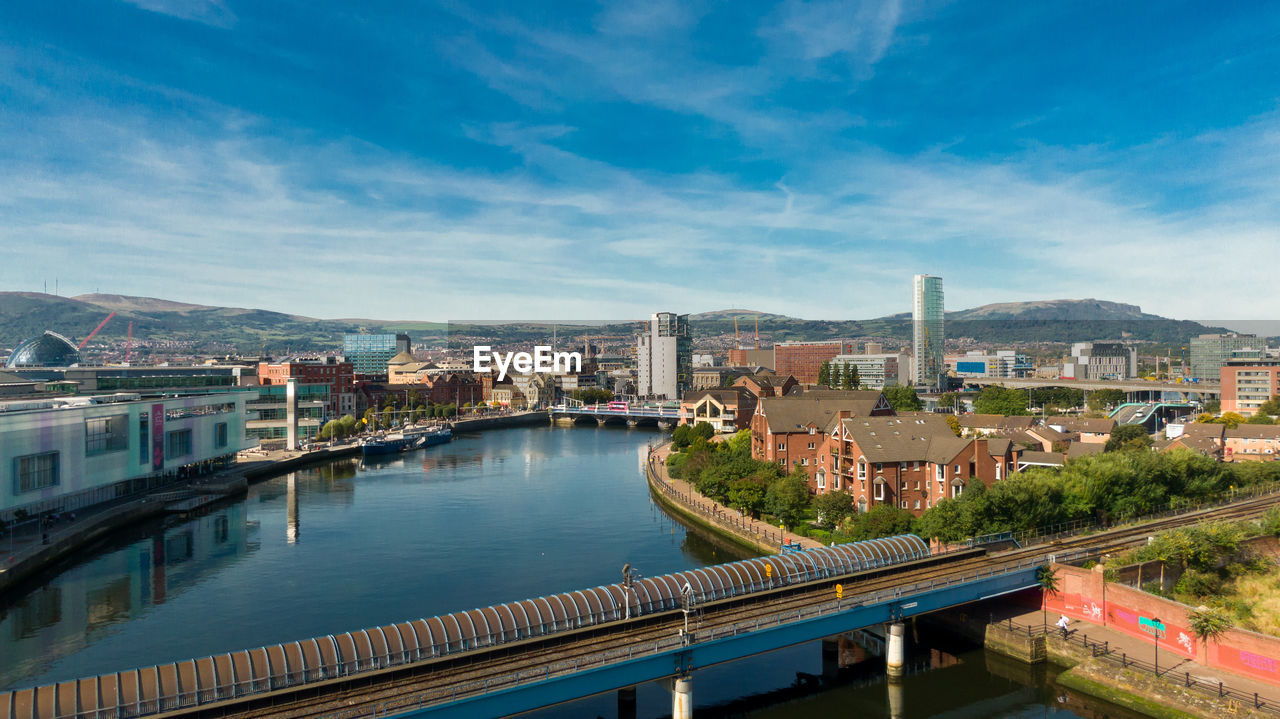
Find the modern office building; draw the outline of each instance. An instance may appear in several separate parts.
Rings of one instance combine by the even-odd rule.
[[[1072,344],[1072,356],[1065,361],[1060,376],[1065,379],[1104,380],[1130,379],[1137,377],[1137,348],[1116,342],[1080,342]]]
[[[787,342],[774,344],[774,367],[777,374],[784,377],[790,375],[803,384],[817,384],[822,365],[840,355],[852,354],[855,350],[855,342],[847,339],[804,342]]]
[[[947,355],[945,361],[947,370],[955,372],[957,377],[977,377],[1020,378],[1029,377],[1035,370],[1029,357],[1013,350],[998,350],[993,353],[981,350],[972,350],[963,355]]]
[[[411,352],[410,339],[407,334],[345,334],[344,339],[344,353],[346,361],[351,361],[356,379],[387,380],[387,363],[400,352]]]
[[[284,447],[288,445],[290,426],[295,426],[296,442],[306,443],[312,440],[326,421],[335,418],[328,413],[330,402],[330,387],[327,383],[304,384],[294,381],[294,415],[296,426],[291,422],[289,410],[290,406],[289,387],[287,383],[266,385],[255,388],[256,394],[250,394],[246,406],[246,436],[266,447]]]
[[[71,387],[76,394],[128,392],[159,393],[163,392],[214,391],[220,388],[227,389],[258,384],[256,365],[216,364],[192,366],[147,366],[57,367],[49,366],[16,368],[8,371],[27,379]]]
[[[1220,403],[1222,412],[1234,412],[1247,417],[1256,414],[1260,405],[1273,397],[1280,397],[1280,359],[1275,358],[1229,360],[1219,369],[1221,385]]]
[[[944,322],[944,298],[942,278],[928,275],[915,275],[914,279],[912,316],[913,322],[914,384],[922,388],[943,388],[946,384],[944,357],[945,331]]]
[[[348,414],[355,415],[354,371],[352,362],[331,356],[322,358],[291,357],[274,362],[261,362],[258,367],[258,377],[261,385],[281,385],[291,378],[296,380],[300,385],[313,384],[325,384],[329,386],[329,402],[327,414],[329,418],[337,418]]]
[[[48,511],[70,511],[159,487],[179,477],[216,469],[232,462],[237,452],[255,444],[245,435],[246,405],[253,392],[232,391],[216,393],[145,398],[135,393],[82,397],[65,397],[0,403],[0,471],[7,475],[0,485],[0,520],[12,519],[20,509],[29,517]]]
[[[910,357],[905,354],[895,354],[880,353],[876,354],[855,354],[839,355],[831,360],[832,368],[843,372],[845,365],[857,368],[859,384],[869,389],[880,390],[889,385],[906,384],[911,380],[910,371]]]
[[[647,325],[647,331],[637,336],[637,395],[647,398],[679,400],[685,391],[691,387],[692,377],[691,341],[688,316],[665,312],[652,315]]]
[[[1191,339],[1189,345],[1189,354],[1190,376],[1197,379],[1215,381],[1220,378],[1220,371],[1233,355],[1248,350],[1255,350],[1258,357],[1265,355],[1266,340],[1251,334],[1230,333],[1228,334],[1203,334]]]

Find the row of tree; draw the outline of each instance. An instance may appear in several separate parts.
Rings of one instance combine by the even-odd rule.
[[[862,387],[857,366],[849,363],[834,364],[830,361],[825,361],[820,367],[818,377],[818,384],[829,387],[833,389],[852,390],[860,389]]]
[[[676,428],[686,430],[676,441],[683,442],[682,451],[672,453],[667,462],[668,473],[673,477],[690,482],[698,492],[719,503],[735,508],[756,519],[768,514],[789,527],[794,527],[805,515],[810,503],[807,474],[798,467],[788,475],[775,463],[756,460],[751,457],[751,435],[749,430],[743,430],[722,442],[708,442],[711,426],[705,422],[691,427],[683,426]]]

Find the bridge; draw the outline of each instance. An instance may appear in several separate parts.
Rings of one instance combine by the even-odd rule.
[[[1191,404],[1183,402],[1151,402],[1149,403],[1124,403],[1117,407],[1110,416],[1119,425],[1131,424],[1144,426],[1150,434],[1162,430],[1169,421],[1186,415],[1194,411]]]
[[[601,425],[613,423],[635,426],[642,424],[674,425],[680,421],[680,411],[678,406],[668,406],[629,402],[613,402],[593,404],[586,404],[569,399],[560,404],[551,406],[548,410],[553,420],[560,419],[571,421],[594,419]]]
[[[1159,399],[1154,394],[1163,392],[1176,393],[1183,401],[1194,398],[1203,399],[1215,399],[1220,397],[1220,382],[1161,382],[1132,379],[1128,380],[1089,380],[1067,379],[967,377],[962,379],[965,386],[975,386],[1002,385],[1006,387],[1023,389],[1056,387],[1081,389],[1087,392],[1096,390],[1117,389],[1134,396],[1146,395],[1151,400]]]
[[[339,719],[379,716],[497,716],[513,714],[664,678],[673,679],[673,715],[683,718],[692,702],[692,676],[697,669],[878,624],[888,624],[888,667],[891,675],[902,660],[902,619],[1038,586],[1038,570],[1052,562],[1077,562],[1139,541],[1163,528],[1202,521],[1207,517],[1255,517],[1280,498],[1275,492],[1225,506],[1175,515],[1138,526],[1061,539],[1052,546],[1025,547],[994,554],[978,546],[936,555],[917,537],[903,536],[787,553],[648,578],[625,572],[621,583],[412,621],[110,674],[0,694],[0,719],[120,719],[150,715],[216,717],[288,716]]]

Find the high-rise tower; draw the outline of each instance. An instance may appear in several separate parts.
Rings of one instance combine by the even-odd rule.
[[[944,341],[944,298],[941,278],[927,275],[914,275],[913,312],[914,383],[921,388],[943,388],[945,384]]]

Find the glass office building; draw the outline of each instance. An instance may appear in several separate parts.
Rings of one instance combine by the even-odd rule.
[[[913,312],[914,384],[921,388],[941,388],[945,386],[946,367],[944,360],[944,298],[941,278],[927,275],[914,275]]]
[[[344,336],[344,358],[352,363],[354,375],[372,375],[386,377],[389,360],[397,354],[410,351],[410,339],[408,334],[348,334]]]

